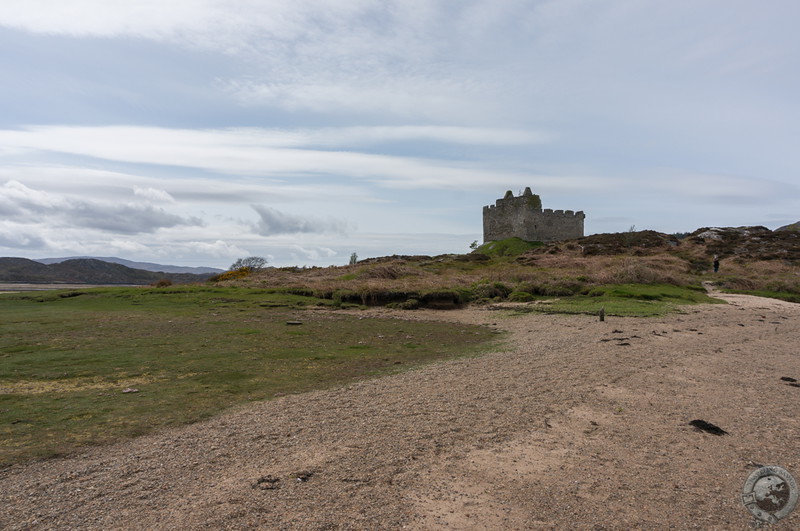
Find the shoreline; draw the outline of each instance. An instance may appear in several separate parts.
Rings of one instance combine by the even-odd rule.
[[[28,283],[0,282],[0,293],[17,293],[31,291],[47,291],[63,289],[85,289],[107,287],[136,287],[145,285],[135,284],[91,284],[69,283]]]

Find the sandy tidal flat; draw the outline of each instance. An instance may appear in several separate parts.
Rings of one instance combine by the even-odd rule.
[[[369,310],[358,315],[484,323],[509,333],[501,350],[480,357],[439,363],[423,369],[335,389],[285,397],[248,406],[200,424],[87,451],[79,455],[16,466],[0,471],[0,529],[513,529],[751,529],[753,519],[741,503],[741,489],[749,474],[760,465],[781,465],[800,479],[800,388],[787,379],[800,380],[800,304],[726,294],[729,304],[686,307],[683,313],[655,319],[577,316],[512,315],[506,310],[475,308],[443,312]],[[712,435],[688,424],[699,418],[724,429],[728,435]],[[799,509],[770,529],[800,529]]]

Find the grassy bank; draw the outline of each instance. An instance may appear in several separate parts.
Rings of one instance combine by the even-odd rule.
[[[471,253],[433,256],[392,256],[368,259],[348,266],[320,268],[269,268],[228,283],[313,295],[341,303],[430,307],[499,301],[522,302],[542,297],[581,297],[609,285],[673,286],[693,290],[700,288],[703,282],[712,280],[719,288],[795,300],[800,294],[800,275],[798,271],[800,252],[800,235],[773,233],[767,229],[716,231],[714,238],[688,237],[683,238],[647,231],[595,235],[571,241],[546,243],[527,242],[514,238],[484,244]],[[722,260],[718,275],[711,271],[715,254]]]
[[[522,313],[527,311],[549,313],[582,314],[598,315],[601,309],[606,315],[621,316],[653,317],[676,311],[687,305],[706,303],[723,303],[723,301],[709,297],[702,288],[691,288],[668,285],[642,285],[625,284],[621,285],[610,285],[593,288],[584,294],[563,298],[541,300],[519,309]]]
[[[469,353],[484,347],[495,335],[485,327],[358,317],[320,309],[332,301],[244,288],[188,287],[175,289],[123,288],[7,295],[0,297],[0,464],[61,454],[85,445],[100,444],[206,418],[237,404],[341,384],[355,379],[392,372],[434,360]]]

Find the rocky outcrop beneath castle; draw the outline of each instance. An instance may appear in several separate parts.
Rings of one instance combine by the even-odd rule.
[[[514,237],[529,241],[537,241],[548,242],[579,238],[584,236],[584,224],[585,214],[581,211],[543,209],[540,197],[532,192],[527,186],[522,195],[514,198],[512,191],[508,191],[503,198],[496,200],[495,205],[484,206],[483,213],[484,242],[501,240]]]
[[[800,262],[800,232],[782,229],[771,230],[762,226],[751,226],[749,227],[723,227],[701,228],[690,235],[687,239],[693,242],[705,245],[709,253],[716,254],[722,257],[734,257],[746,260],[785,260],[792,263]]]
[[[579,239],[576,243],[583,256],[632,254],[638,256],[642,256],[668,252],[680,246],[680,239],[673,235],[669,235],[650,230],[643,231],[597,234]]]
[[[785,231],[800,232],[800,221],[794,223],[777,228],[775,231]]]

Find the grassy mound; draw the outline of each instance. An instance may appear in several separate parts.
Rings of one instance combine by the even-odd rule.
[[[503,240],[487,242],[477,248],[476,252],[487,256],[496,258],[501,257],[516,257],[530,250],[543,246],[543,242],[530,242],[517,238],[509,238]]]

